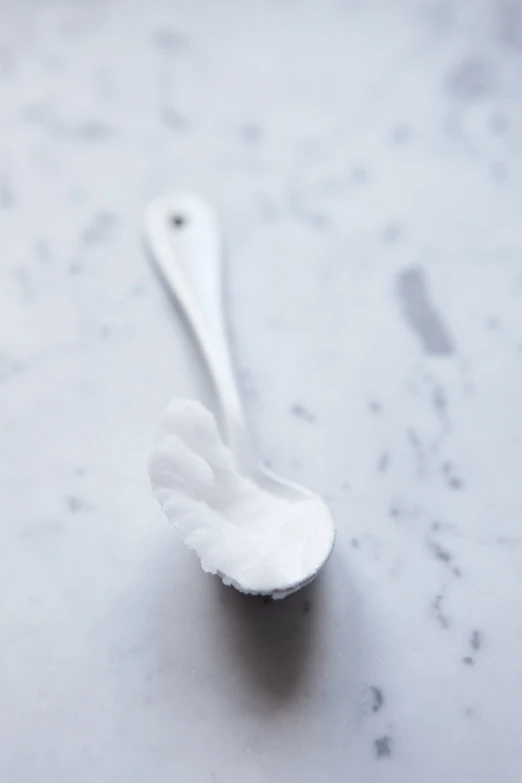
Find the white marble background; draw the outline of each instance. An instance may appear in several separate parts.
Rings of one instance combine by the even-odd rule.
[[[4,783],[161,783],[203,781],[210,783],[380,783],[518,783],[522,778],[522,4],[513,0],[285,0],[184,0],[60,2],[0,2],[0,779]],[[312,588],[276,605],[245,598],[204,575],[158,511],[149,493],[144,461],[162,406],[174,395],[208,396],[191,347],[142,250],[141,220],[148,199],[178,186],[198,190],[217,203],[229,245],[228,304],[242,388],[261,454],[276,470],[325,494],[338,521],[338,546],[323,576]]]

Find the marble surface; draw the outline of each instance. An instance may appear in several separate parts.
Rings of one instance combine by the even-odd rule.
[[[522,779],[522,486],[522,186],[522,6],[511,0],[254,1],[48,2],[21,0],[0,5],[0,602],[0,780],[6,783],[127,783],[185,781],[224,783],[406,782],[517,783]],[[162,407],[172,396],[190,394],[209,402],[205,379],[183,328],[144,256],[140,229],[147,200],[177,186],[193,188],[216,202],[225,227],[229,254],[227,301],[241,386],[260,453],[275,469],[325,495],[339,525],[336,550],[322,578],[309,589],[275,605],[245,598],[204,575],[159,512],[149,492],[144,460]]]

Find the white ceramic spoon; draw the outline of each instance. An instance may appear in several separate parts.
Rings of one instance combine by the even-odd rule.
[[[297,583],[274,584],[260,593],[281,599],[312,581],[329,557],[334,543],[335,531],[333,520],[327,506],[317,495],[298,485],[278,477],[259,463],[255,456],[232,367],[224,322],[222,302],[222,261],[221,238],[216,214],[210,205],[198,195],[187,193],[176,193],[171,196],[154,200],[147,209],[145,227],[148,246],[165,282],[181,308],[207,366],[216,395],[218,407],[218,420],[224,440],[234,454],[239,471],[250,478],[259,486],[281,500],[281,507],[291,508],[293,517],[302,510],[308,519],[312,508],[318,534],[314,539],[314,552],[307,555],[307,570]],[[253,592],[221,572],[220,576],[240,590]]]

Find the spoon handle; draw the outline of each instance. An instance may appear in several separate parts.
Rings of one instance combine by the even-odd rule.
[[[180,307],[207,366],[217,398],[223,437],[244,468],[253,467],[251,446],[242,405],[232,366],[224,322],[222,299],[222,244],[217,217],[212,207],[201,197],[188,193],[176,193],[171,196],[155,199],[146,209],[145,230],[148,246],[167,286]]]

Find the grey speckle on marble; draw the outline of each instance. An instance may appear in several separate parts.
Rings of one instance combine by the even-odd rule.
[[[392,755],[392,738],[386,735],[375,739],[375,746],[376,758],[379,759],[386,758]]]
[[[426,353],[433,355],[450,355],[455,351],[453,341],[446,325],[430,299],[426,277],[423,268],[413,267],[400,273],[397,284],[398,294],[406,322],[418,336]]]
[[[521,6],[513,0],[221,1],[126,0],[40,3],[23,1],[0,4],[0,82],[2,126],[0,157],[0,782],[5,783],[86,783],[200,781],[235,783],[399,782],[404,783],[519,783],[522,779],[522,710],[515,690],[522,677],[521,591],[522,555],[522,231],[519,184],[522,180]],[[217,205],[226,238],[225,292],[234,359],[250,424],[263,462],[327,497],[338,527],[335,551],[319,581],[283,602],[250,600],[205,575],[162,516],[150,495],[145,463],[162,408],[172,396],[195,396],[212,405],[212,392],[183,325],[154,274],[142,244],[143,210],[151,198],[177,188],[198,190]]]

